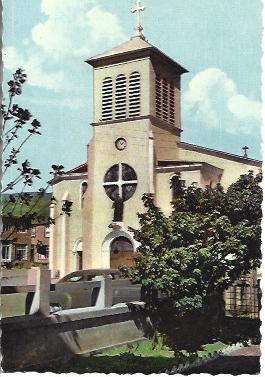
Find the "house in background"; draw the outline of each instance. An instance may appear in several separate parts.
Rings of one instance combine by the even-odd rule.
[[[49,243],[50,231],[49,227],[48,227],[41,225],[36,225],[35,227],[31,229],[31,254],[34,255],[34,262],[36,262],[44,264],[48,264],[49,248]]]
[[[1,264],[4,265],[13,261],[26,261],[35,263],[48,264],[49,244],[49,227],[45,226],[49,213],[49,209],[51,194],[45,194],[40,200],[36,198],[38,193],[29,193],[32,197],[34,209],[42,220],[41,223],[36,223],[33,227],[28,225],[27,223],[21,225],[21,219],[25,213],[29,210],[30,206],[27,205],[19,200],[18,194],[11,194],[18,201],[14,210],[14,204],[9,203],[9,195],[3,195],[3,213],[2,217],[3,225],[3,230],[1,235],[2,249],[2,253]],[[35,205],[35,200],[38,200],[38,205]]]
[[[5,217],[2,218],[3,224],[3,231],[1,236],[2,242],[2,258],[1,263],[3,264],[8,263],[14,260],[30,260],[31,240],[31,230],[16,230],[12,227],[10,228],[7,224],[9,220]]]
[[[48,266],[49,244],[49,227],[42,225],[37,225],[31,229],[21,230],[16,230],[12,228],[5,229],[5,221],[3,218],[2,248],[2,255],[1,264],[9,263],[12,261],[28,261],[36,263],[47,264]]]

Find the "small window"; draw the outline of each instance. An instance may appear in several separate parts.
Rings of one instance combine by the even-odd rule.
[[[27,259],[27,246],[25,245],[17,245],[16,247],[15,254],[15,258],[20,260],[24,260]]]
[[[2,245],[2,262],[10,262],[11,260],[11,249],[12,245],[10,244],[8,245]]]
[[[18,233],[26,233],[29,231],[26,229],[22,229],[18,230]]]
[[[35,227],[31,229],[31,237],[34,238],[36,237],[36,228]]]
[[[50,228],[49,227],[45,227],[44,232],[44,236],[47,238],[51,237],[50,236]]]

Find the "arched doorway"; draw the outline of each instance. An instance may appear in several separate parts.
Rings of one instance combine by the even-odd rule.
[[[82,241],[78,241],[76,245],[75,246],[76,262],[76,270],[82,270],[83,268],[83,246]]]
[[[111,242],[110,247],[110,268],[117,268],[123,265],[130,266],[134,265],[134,250],[132,242],[126,237],[122,236],[118,236]]]

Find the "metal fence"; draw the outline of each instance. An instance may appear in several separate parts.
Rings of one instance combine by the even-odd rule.
[[[242,317],[254,319],[258,319],[261,307],[261,291],[259,283],[255,284],[247,281],[241,281],[229,288],[225,293],[225,307],[227,316],[238,317]]]

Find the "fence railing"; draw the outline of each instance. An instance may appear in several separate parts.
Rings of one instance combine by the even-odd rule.
[[[225,310],[227,316],[238,317],[243,317],[253,319],[258,319],[261,307],[261,290],[259,284],[255,284],[246,281],[242,281],[234,285],[228,289],[225,293]]]

